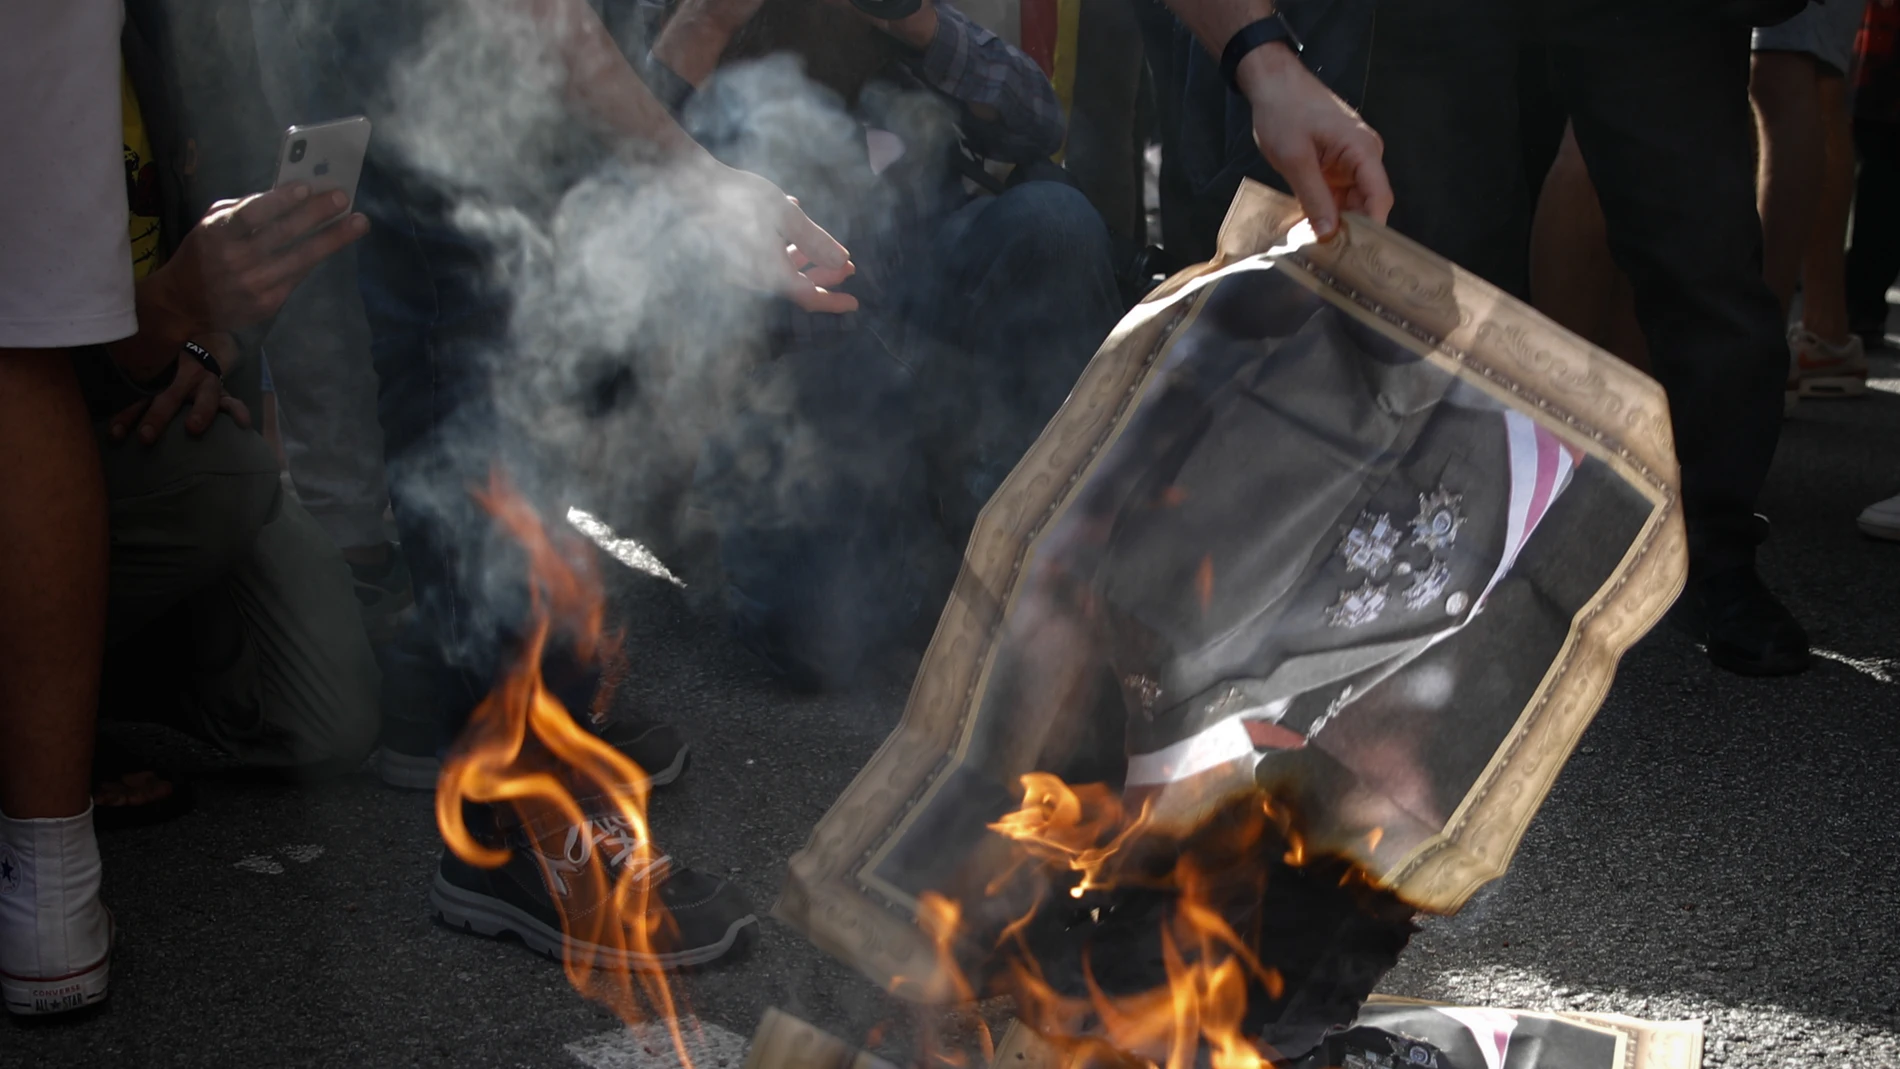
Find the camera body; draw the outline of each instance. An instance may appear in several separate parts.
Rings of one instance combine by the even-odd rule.
[[[921,6],[921,0],[851,0],[853,5],[866,14],[879,19],[896,20],[905,18],[917,12]]]

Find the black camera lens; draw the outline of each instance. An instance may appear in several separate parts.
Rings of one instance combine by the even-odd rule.
[[[307,140],[299,139],[291,143],[287,156],[288,162],[295,163],[304,158],[307,148]]]

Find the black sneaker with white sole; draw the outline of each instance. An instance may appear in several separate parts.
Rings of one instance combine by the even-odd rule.
[[[751,946],[759,923],[751,905],[731,882],[684,868],[664,856],[650,862],[637,878],[653,880],[649,903],[669,913],[672,923],[659,925],[650,951],[632,950],[630,940],[617,947],[571,942],[562,930],[561,909],[572,918],[586,919],[607,904],[590,895],[585,881],[570,879],[599,854],[616,880],[637,844],[626,824],[617,817],[594,817],[586,823],[549,834],[516,834],[505,837],[512,852],[509,862],[496,869],[478,869],[445,850],[430,892],[431,905],[445,925],[488,937],[514,936],[532,950],[559,961],[571,950],[605,966],[650,971],[705,965]],[[647,922],[645,918],[627,917],[621,923],[629,931]]]

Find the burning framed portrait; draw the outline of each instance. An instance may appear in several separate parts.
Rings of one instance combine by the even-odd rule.
[[[1451,912],[1499,874],[1608,688],[1619,655],[1662,616],[1685,580],[1685,547],[1666,398],[1656,383],[1466,272],[1383,227],[1355,217],[1321,244],[1290,199],[1248,183],[1231,206],[1216,259],[1173,278],[1122,320],[1054,419],[985,509],[898,728],[825,817],[793,863],[778,915],[879,982],[925,999],[1009,988],[1045,1031],[1109,1027],[1143,991],[1192,980],[1205,999],[1230,958],[1251,998],[1237,1026],[1251,1035],[1308,1002],[1308,1016],[1349,1018],[1402,942],[1412,911]]]

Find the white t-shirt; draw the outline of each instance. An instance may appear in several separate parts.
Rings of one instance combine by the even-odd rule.
[[[120,105],[122,0],[5,0],[0,3],[0,348],[62,348],[118,340],[136,332]]]

